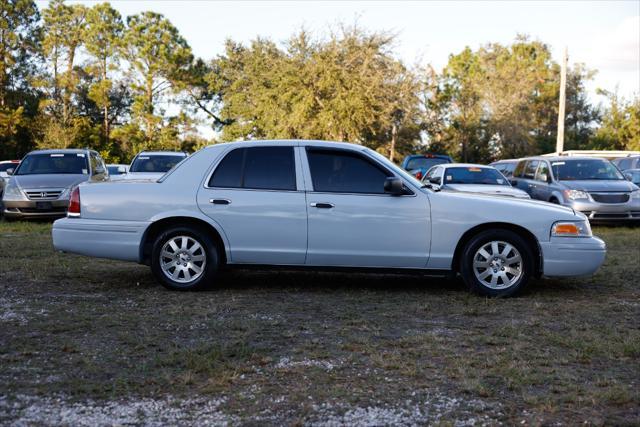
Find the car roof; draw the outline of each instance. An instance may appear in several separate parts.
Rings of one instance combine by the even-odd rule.
[[[209,145],[207,148],[211,148],[223,146],[251,147],[258,146],[285,144],[288,146],[308,146],[328,148],[339,148],[360,151],[368,148],[359,144],[340,142],[317,140],[280,139],[273,139],[271,140],[260,140],[240,141]]]
[[[522,159],[500,159],[502,160],[497,160],[489,164],[491,165],[501,163],[508,163],[517,162],[521,160]]]
[[[18,163],[21,161],[19,160],[2,160],[4,161],[0,161],[0,164],[11,163]]]
[[[141,151],[135,156],[144,155],[171,155],[182,156],[186,156],[188,155],[184,152],[176,151]]]
[[[607,160],[606,158],[586,156],[535,156],[531,157],[528,157],[520,159],[521,161],[528,160],[544,160],[556,162],[556,161],[577,160]]]
[[[447,163],[449,164],[444,164],[436,165],[433,167],[453,168],[453,167],[472,168],[479,168],[496,169],[492,166],[488,165],[475,164],[467,163]]]
[[[72,153],[83,154],[89,152],[95,152],[95,150],[85,149],[42,149],[40,150],[34,150],[28,153],[29,154],[54,154],[67,153],[74,154]]]

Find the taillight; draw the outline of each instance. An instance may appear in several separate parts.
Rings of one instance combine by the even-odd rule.
[[[420,171],[418,171],[415,175],[416,179],[421,180],[423,176],[422,172]]]
[[[75,187],[72,191],[70,197],[68,211],[68,217],[79,217],[81,212],[80,203],[80,192],[79,187]]]

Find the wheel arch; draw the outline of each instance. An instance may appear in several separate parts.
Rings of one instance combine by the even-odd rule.
[[[513,232],[524,238],[529,245],[535,257],[534,264],[535,266],[534,277],[540,277],[542,270],[542,252],[538,241],[534,234],[525,228],[515,224],[503,222],[492,222],[477,225],[468,230],[462,235],[457,244],[455,249],[451,267],[454,274],[460,271],[460,259],[465,246],[473,237],[481,232],[492,229],[508,230]]]
[[[228,250],[228,246],[224,237],[224,233],[209,221],[198,217],[183,215],[174,215],[155,219],[147,228],[143,234],[140,246],[140,259],[143,264],[149,264],[152,250],[153,243],[158,234],[167,228],[173,226],[190,226],[199,227],[209,231],[218,249],[219,253],[222,257],[222,264],[226,264],[229,257]]]

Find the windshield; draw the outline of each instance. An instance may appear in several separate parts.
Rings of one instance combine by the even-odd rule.
[[[131,165],[130,172],[166,173],[185,157],[184,155],[142,155],[137,157]]]
[[[368,148],[365,151],[370,155],[375,158],[382,163],[386,167],[390,169],[408,181],[409,181],[418,188],[423,188],[423,183],[405,170],[399,167],[384,156],[377,152]]]
[[[624,178],[615,166],[610,161],[599,159],[588,159],[574,160],[569,159],[565,160],[552,162],[552,167],[554,175],[558,180],[623,180]]]
[[[28,154],[21,162],[14,175],[54,174],[88,174],[88,166],[85,154],[81,153],[40,153],[36,154]]]
[[[427,170],[431,168],[432,166],[440,164],[449,163],[448,159],[440,158],[435,158],[420,157],[411,159],[407,162],[406,170],[424,169]]]
[[[492,168],[470,167],[449,167],[445,169],[444,184],[470,184],[493,185],[499,185],[510,186],[510,185],[503,175],[498,171]]]

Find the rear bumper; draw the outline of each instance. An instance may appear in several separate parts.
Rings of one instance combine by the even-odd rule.
[[[631,199],[625,203],[602,203],[590,201],[573,201],[565,205],[583,213],[593,222],[620,221],[629,220],[636,221],[640,220],[640,199]]]
[[[54,222],[52,230],[53,245],[56,250],[90,256],[136,262],[140,262],[140,246],[143,235],[149,224],[148,222],[126,221],[96,220],[79,218],[63,218]]]
[[[604,241],[597,237],[583,238],[557,237],[552,237],[549,242],[540,242],[543,258],[543,275],[548,276],[581,276],[590,275],[596,272],[603,263],[606,255],[606,246]]]
[[[64,216],[67,214],[68,204],[69,203],[68,199],[60,199],[58,200],[51,200],[35,201],[31,200],[13,201],[3,201],[3,215],[8,218],[13,219],[59,218]]]

